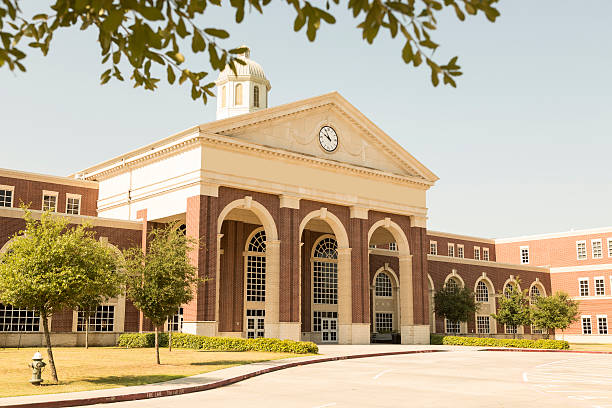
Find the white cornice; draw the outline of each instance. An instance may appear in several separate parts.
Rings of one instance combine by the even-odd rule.
[[[522,265],[511,264],[489,261],[477,260],[465,258],[450,257],[446,256],[428,254],[427,257],[428,261],[433,261],[451,263],[465,264],[472,265],[488,267],[492,267],[508,269],[528,271],[537,272],[548,273],[550,269],[543,267],[538,267]]]
[[[430,230],[427,230],[427,235],[434,237],[440,237],[470,241],[475,241],[483,243],[488,243],[495,244],[496,242],[494,239],[482,238],[464,235],[449,233]]]
[[[142,222],[136,221],[130,221],[98,217],[78,215],[70,215],[62,213],[53,213],[54,215],[68,219],[71,224],[81,224],[88,223],[93,226],[97,226],[137,230],[142,230]],[[23,218],[25,212],[20,208],[0,208],[0,217],[13,218]],[[43,212],[39,210],[30,210],[30,211],[34,219],[40,219],[40,217]]]
[[[550,268],[550,273],[557,273],[580,272],[591,271],[612,270],[612,263],[606,264],[596,264],[575,266],[563,267],[554,267]]]
[[[582,236],[595,234],[612,235],[612,227],[600,227],[602,228],[586,229],[553,233],[549,233],[516,237],[495,239],[495,243],[498,244],[522,242],[533,241],[545,239],[563,238],[565,237]]]
[[[15,178],[15,179],[36,181],[49,183],[94,189],[98,189],[98,183],[94,181],[81,180],[73,178],[49,175],[6,169],[0,169],[0,177]]]

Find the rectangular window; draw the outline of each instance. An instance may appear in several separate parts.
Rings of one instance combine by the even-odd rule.
[[[313,331],[318,332],[322,331],[322,325],[321,323],[322,319],[337,319],[338,315],[337,316],[337,312],[330,312],[314,311],[313,316]]]
[[[529,264],[530,261],[529,256],[529,246],[521,246],[520,248],[521,264]]]
[[[605,294],[605,284],[604,277],[596,277],[594,278],[595,286],[595,295],[598,296],[604,296]]]
[[[489,334],[490,332],[490,320],[489,316],[477,316],[477,333],[482,334]]]
[[[40,331],[40,318],[38,313],[32,310],[15,308],[10,305],[7,305],[0,303],[0,332],[36,332]]]
[[[460,258],[464,258],[464,246],[462,245],[458,245],[457,248],[457,257]]]
[[[435,241],[430,241],[430,254],[435,255],[437,255],[438,251],[437,250],[437,242]]]
[[[79,215],[80,213],[80,208],[81,196],[79,195],[71,194],[67,194],[66,199],[66,213],[68,214],[75,215]]]
[[[582,316],[582,334],[592,334],[591,317],[592,316]]]
[[[57,212],[57,207],[58,193],[56,192],[47,191],[43,191],[43,197],[42,210],[45,211]]]
[[[532,325],[531,328],[532,335],[533,334],[543,334],[543,330],[537,327]]]
[[[89,332],[114,332],[114,306],[108,305],[102,305],[97,308],[96,312],[89,317]],[[79,311],[77,317],[77,331],[85,331],[86,327],[85,326],[85,314],[83,311]]]
[[[391,242],[390,244],[389,242],[389,250],[393,251],[397,251],[397,244],[395,242]]]
[[[588,278],[583,278],[579,279],[579,292],[580,296],[586,297],[584,296],[589,296],[589,283]]]
[[[182,331],[183,319],[183,314],[184,310],[181,306],[181,308],[179,308],[176,314],[169,318],[168,319],[168,330],[170,330],[174,332],[180,332]]]
[[[338,265],[335,263],[329,262],[313,261],[313,302],[316,304],[338,304],[338,273],[337,269]]]
[[[12,207],[13,205],[14,188],[15,187],[11,186],[0,185],[0,207]]]
[[[380,333],[391,332],[393,328],[393,320],[392,313],[376,313],[376,332]]]
[[[612,238],[608,238],[607,241],[608,253],[608,257],[611,257],[612,259]]]
[[[480,254],[480,247],[474,247],[474,258],[475,260],[479,260],[481,259]]]
[[[602,240],[600,239],[596,239],[598,240],[591,240],[592,248],[592,255],[593,259],[601,259],[603,256]]]
[[[607,335],[608,333],[607,316],[605,315],[601,315],[603,316],[597,316],[598,322],[598,334],[603,335]]]
[[[247,328],[246,332],[247,334],[247,338],[253,339],[258,338],[263,338],[265,335],[265,310],[259,309],[260,310],[251,309],[247,309]]]
[[[266,276],[266,256],[252,255],[250,252],[247,258],[247,274],[246,300],[249,302],[261,302],[265,301],[265,292],[266,290],[265,286]]]
[[[577,241],[576,243],[577,259],[579,260],[583,260],[587,259],[586,241]]]
[[[460,334],[460,322],[454,322],[447,319],[445,319],[446,333]]]
[[[483,248],[483,259],[484,261],[488,261],[490,260],[489,249],[490,248]]]
[[[449,243],[448,246],[448,256],[450,257],[454,257],[455,255],[455,248],[454,244]]]
[[[516,325],[505,325],[505,333],[508,334],[517,334],[518,330]]]

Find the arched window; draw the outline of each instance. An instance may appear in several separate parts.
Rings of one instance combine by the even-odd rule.
[[[376,278],[375,285],[375,295],[382,297],[392,297],[392,284],[389,275],[383,272],[378,274]]]
[[[517,289],[515,285],[512,283],[507,283],[505,287],[503,292],[505,297],[508,298],[510,298],[512,294],[513,290],[515,290]]]
[[[220,91],[221,93],[221,105],[222,107],[226,107],[226,90],[225,86],[222,86]]]
[[[265,301],[266,260],[265,254],[266,248],[266,238],[265,231],[262,229],[253,234],[247,245],[247,276],[246,301],[262,302]]]
[[[445,286],[448,290],[453,291],[453,292],[458,290],[459,286],[459,285],[456,279],[452,278],[451,278],[446,282]]]
[[[535,285],[531,287],[530,294],[530,299],[532,303],[535,303],[537,299],[537,298],[541,297],[541,293],[537,285]]]
[[[235,105],[242,105],[242,84],[237,84],[235,87]]]
[[[337,261],[338,257],[337,242],[333,237],[325,237],[316,244],[313,253],[313,302],[316,304],[337,304],[338,280],[338,265]]]
[[[476,301],[481,302],[488,302],[489,300],[489,293],[488,289],[486,285],[483,281],[479,281],[476,288]]]
[[[254,86],[253,93],[253,105],[254,107],[258,107],[260,106],[259,97],[259,88],[258,86]]]

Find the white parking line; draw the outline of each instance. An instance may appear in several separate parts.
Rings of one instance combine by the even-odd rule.
[[[376,380],[383,375],[388,372],[392,371],[392,369],[387,369],[389,370],[385,370],[379,373],[375,376],[374,375],[373,379]]]

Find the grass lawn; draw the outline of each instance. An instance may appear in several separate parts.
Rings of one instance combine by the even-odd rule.
[[[176,349],[171,352],[166,349],[160,349],[161,366],[155,365],[155,349],[126,349],[110,347],[79,348],[67,347],[58,347],[53,350],[60,384],[49,384],[51,376],[48,364],[43,372],[44,386],[33,386],[28,382],[31,377],[31,370],[27,366],[36,350],[43,354],[44,361],[48,363],[46,349],[42,348],[0,349],[0,397],[69,392],[111,388],[159,382],[202,373],[238,365],[297,356],[288,353],[248,352],[218,352]]]
[[[591,351],[603,351],[612,352],[612,344],[593,344],[571,343],[570,346],[570,350]]]

